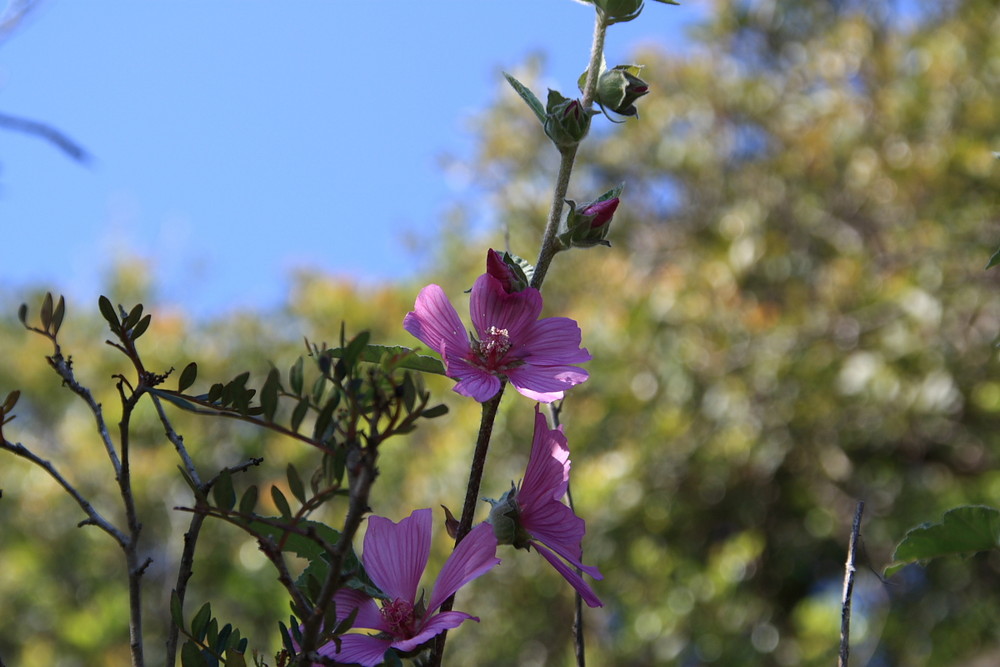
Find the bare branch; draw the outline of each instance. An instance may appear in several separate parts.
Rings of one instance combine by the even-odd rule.
[[[845,574],[842,597],[841,637],[838,667],[847,667],[849,654],[849,636],[852,594],[853,590],[857,546],[859,538],[860,527],[865,501],[858,501],[853,521],[845,570]]]

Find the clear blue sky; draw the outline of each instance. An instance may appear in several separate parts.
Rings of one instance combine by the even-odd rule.
[[[304,265],[370,282],[416,275],[422,263],[404,247],[404,232],[425,238],[434,234],[447,204],[463,194],[436,166],[440,154],[468,154],[472,141],[463,121],[489,104],[501,79],[500,70],[517,68],[533,50],[547,52],[551,85],[569,94],[585,64],[592,26],[592,8],[566,0],[468,0],[352,2],[337,0],[49,0],[0,47],[0,112],[45,122],[68,134],[95,156],[90,166],[80,166],[42,139],[0,129],[0,286],[6,291],[39,284],[84,305],[94,305],[105,273],[122,254],[144,257],[160,298],[200,315],[242,307],[267,308],[287,296],[291,271]],[[640,20],[612,27],[607,46],[609,63],[623,62],[640,39],[678,49],[683,28],[706,9],[694,0],[678,8],[650,2]]]

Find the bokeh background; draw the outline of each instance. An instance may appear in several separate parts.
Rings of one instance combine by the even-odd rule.
[[[1000,661],[1000,559],[995,553],[908,567],[887,580],[879,576],[905,530],[961,503],[1000,504],[997,462],[1000,397],[998,276],[983,267],[1000,240],[995,159],[1000,123],[1000,11],[988,0],[921,3],[809,0],[717,1],[700,5],[683,44],[647,42],[622,58],[643,64],[652,92],[640,102],[641,119],[621,125],[597,123],[569,193],[583,201],[624,180],[627,189],[607,248],[559,255],[545,284],[546,314],[576,317],[592,354],[591,380],[573,391],[563,410],[574,463],[574,498],[588,525],[584,559],[601,567],[604,608],[587,612],[588,658],[595,665],[830,665],[837,652],[844,559],[856,500],[867,501],[852,632],[854,665],[992,665]],[[176,294],[164,295],[150,266],[155,251],[123,257],[105,273],[99,290],[124,305],[142,301],[155,317],[141,347],[149,366],[166,369],[198,361],[204,381],[288,367],[302,351],[302,338],[333,341],[342,321],[386,344],[413,344],[399,325],[421,285],[439,282],[456,301],[481,271],[486,247],[506,247],[531,259],[537,250],[556,160],[527,108],[501,83],[469,121],[470,150],[442,158],[441,174],[462,173],[466,183],[440,201],[435,223],[424,230],[417,274],[379,281],[311,267],[290,272],[286,299],[194,314]],[[0,597],[7,620],[0,627],[0,656],[8,665],[94,665],[127,663],[126,603],[117,549],[95,529],[76,529],[80,512],[44,475],[11,456],[0,462]],[[482,617],[449,637],[449,658],[457,665],[571,665],[572,597],[566,584],[534,554],[508,553],[502,567],[461,594],[464,607]],[[108,514],[115,506],[113,483],[86,411],[63,389],[44,362],[45,346],[22,331],[14,316],[20,301],[36,306],[56,277],[2,288],[0,393],[18,387],[24,394],[8,435],[59,461]],[[432,378],[431,385],[453,411],[384,449],[374,511],[398,519],[415,507],[459,506],[480,410]],[[204,536],[188,601],[210,600],[221,619],[235,623],[265,653],[279,646],[273,620],[288,615],[279,585],[252,541],[216,524]],[[149,414],[137,426],[146,545],[155,562],[148,579],[149,652],[155,657],[184,522],[171,508],[188,500],[169,445]],[[233,425],[178,414],[175,421],[201,466],[210,471],[252,454],[267,459],[245,482],[281,484],[288,461],[307,468],[316,457],[298,445]],[[112,376],[126,367],[105,341],[95,299],[70,300],[63,335],[81,379],[93,388],[114,417]],[[531,404],[514,394],[503,403],[483,495],[498,496],[522,473],[530,441]],[[552,55],[523,52],[503,66],[540,92],[552,81]],[[315,246],[318,233],[332,246],[367,220],[331,218],[328,226],[294,236],[303,249]],[[688,10],[652,4],[638,21],[661,25]],[[5,248],[28,222],[3,221]],[[557,13],[576,17],[587,8],[562,1]],[[448,552],[442,530],[434,543],[437,562]],[[257,268],[249,262],[226,269],[251,277]],[[590,22],[582,19],[575,42],[587,43]],[[381,172],[357,170],[356,181],[379,180]],[[371,142],[389,160],[395,144]],[[5,157],[3,179],[22,167]],[[566,93],[576,74],[560,79]]]

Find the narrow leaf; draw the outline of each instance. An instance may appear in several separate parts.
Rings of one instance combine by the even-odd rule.
[[[52,320],[53,310],[53,300],[51,292],[47,292],[43,300],[40,314],[42,329],[46,331],[49,331]]]
[[[535,114],[539,121],[544,124],[546,117],[545,108],[533,92],[512,76],[504,72],[503,75],[508,82],[531,109]]]
[[[131,335],[131,339],[134,341],[144,334],[148,327],[151,321],[151,315],[149,313],[138,322],[133,329]]]
[[[421,413],[422,418],[430,419],[448,414],[447,413],[449,409],[447,405],[443,404],[440,404],[436,406],[425,410]]]
[[[292,366],[289,372],[289,384],[293,393],[297,396],[301,396],[303,385],[303,358],[300,356]]]
[[[191,633],[198,641],[202,641],[205,637],[211,617],[211,608],[210,603],[206,602],[199,610],[194,617],[191,623]]]
[[[276,368],[272,368],[269,373],[265,382],[261,389],[260,402],[263,412],[264,421],[273,422],[274,415],[277,409],[278,401],[278,392],[280,381],[280,373]]]
[[[15,406],[20,397],[20,390],[14,390],[7,395],[0,409],[0,412],[9,413]]]
[[[231,475],[228,470],[224,470],[220,474],[214,485],[212,490],[214,499],[218,508],[228,511],[234,507],[236,500],[236,495],[234,489]]]
[[[181,652],[181,661],[182,667],[208,667],[208,663],[203,655],[197,645],[188,640],[183,646]]]
[[[191,386],[193,385],[197,377],[197,364],[194,362],[189,362],[181,372],[178,384],[178,392],[183,392]]]
[[[113,332],[120,327],[120,322],[113,306],[108,298],[103,295],[99,297],[99,308],[102,315],[111,326]]]
[[[1000,264],[1000,249],[998,249],[991,257],[988,263],[984,269],[989,269]]]
[[[18,318],[21,323],[26,326],[26,321],[28,312],[28,308],[27,304],[23,303],[19,306],[18,313]]]
[[[300,476],[292,463],[289,463],[286,472],[289,488],[294,496],[298,499],[300,503],[305,504],[306,500],[305,489]]]
[[[239,513],[248,515],[253,514],[258,498],[258,490],[256,485],[252,485],[246,490],[241,498],[239,505]]]
[[[246,667],[246,663],[244,657],[244,653],[234,648],[230,648],[226,650],[225,655],[226,663],[227,667]]]
[[[309,403],[308,398],[302,398],[294,409],[291,419],[291,427],[294,432],[297,432],[306,414],[309,407]]]
[[[52,318],[52,330],[53,334],[57,334],[61,327],[65,313],[65,301],[63,296],[60,296],[53,313]]]
[[[282,492],[276,485],[272,485],[271,490],[272,499],[279,512],[283,518],[290,518],[292,514],[287,500]]]
[[[182,603],[176,590],[171,590],[170,611],[173,624],[179,629],[184,629]]]

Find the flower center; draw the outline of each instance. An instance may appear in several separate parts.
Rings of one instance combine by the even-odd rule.
[[[492,370],[499,370],[500,363],[511,347],[508,329],[499,329],[495,326],[491,326],[483,337],[478,343],[476,351],[486,367]]]
[[[398,637],[412,637],[414,633],[415,623],[416,622],[413,605],[411,603],[401,599],[397,599],[384,605],[381,610],[381,614],[392,634]]]

